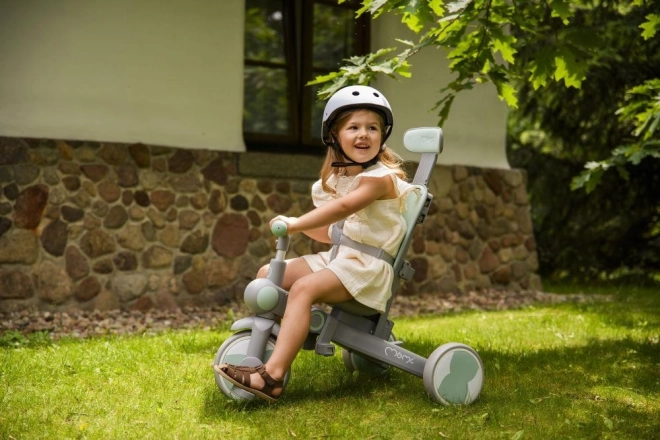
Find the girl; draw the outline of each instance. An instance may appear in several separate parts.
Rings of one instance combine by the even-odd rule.
[[[320,175],[321,179],[313,185],[312,196],[316,209],[298,218],[279,216],[270,221],[283,220],[287,225],[289,235],[300,231],[319,242],[330,243],[330,227],[337,222],[343,223],[342,233],[353,241],[375,248],[383,249],[387,255],[394,255],[404,237],[406,225],[402,215],[406,196],[412,188],[405,180],[400,157],[383,144],[392,131],[393,117],[389,103],[380,92],[368,86],[349,86],[338,91],[329,99],[323,115],[322,136],[324,144],[329,147]],[[386,260],[373,256],[363,246],[359,249],[342,244],[334,251],[304,256],[288,261],[282,286],[289,291],[286,308],[275,348],[268,362],[255,368],[225,364],[214,367],[220,375],[238,387],[266,400],[276,401],[282,392],[283,384],[282,379],[290,368],[309,331],[311,305],[322,302],[329,304],[345,302],[353,299],[382,313],[390,296],[393,277],[393,268]],[[258,272],[258,277],[265,277],[269,269],[267,265]]]

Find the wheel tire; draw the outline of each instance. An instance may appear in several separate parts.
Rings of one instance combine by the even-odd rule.
[[[214,365],[220,365],[226,363],[234,365],[243,365],[251,337],[251,331],[242,331],[231,336],[221,345],[216,354],[214,360]],[[214,370],[215,381],[219,389],[226,395],[237,401],[248,401],[254,399],[254,395],[235,386],[235,385],[223,378]],[[268,360],[274,349],[276,341],[275,337],[271,336],[267,343],[263,361],[264,363]],[[284,388],[288,381],[289,375],[288,372],[284,379]]]
[[[342,360],[347,370],[351,373],[357,371],[357,372],[372,375],[381,375],[385,373],[390,369],[390,365],[384,363],[376,362],[346,349],[342,349]],[[391,342],[395,341],[394,334],[391,334],[389,340]]]
[[[437,348],[428,358],[423,373],[423,379],[425,388],[430,397],[434,400],[445,405],[469,404],[475,401],[481,393],[484,380],[484,371],[483,364],[478,354],[473,349],[466,345],[458,343],[447,343]]]

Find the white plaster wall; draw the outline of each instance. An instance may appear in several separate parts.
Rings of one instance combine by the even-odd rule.
[[[144,143],[167,146],[245,151],[242,133],[243,86],[243,40],[244,0],[0,0],[0,135],[6,136]]]
[[[490,84],[483,84],[470,91],[461,92],[455,100],[447,122],[443,127],[444,139],[444,152],[440,155],[438,163],[509,169],[505,146],[507,107],[497,96],[495,87]],[[403,133],[409,128],[421,126],[437,126],[439,119],[436,112],[430,112],[442,95],[438,92],[451,81],[451,77],[445,52],[434,48],[427,48],[410,58],[412,77],[397,80],[383,76],[373,85],[385,94],[393,108],[395,119],[393,134],[387,144],[407,159],[415,161],[416,155],[407,152],[402,144]],[[395,38],[416,41],[417,36],[400,23],[398,17],[391,15],[383,15],[372,23],[372,51],[380,48],[398,46],[398,51],[404,50],[405,46],[397,42]]]

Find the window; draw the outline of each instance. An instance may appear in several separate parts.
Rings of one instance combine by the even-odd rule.
[[[356,20],[355,12],[360,6],[358,1],[347,1],[339,5],[337,0],[246,0],[245,37],[245,82],[243,128],[246,144],[250,150],[273,151],[291,151],[308,153],[323,152],[320,131],[324,103],[316,100],[317,87],[304,86],[307,82],[319,75],[328,73],[337,69],[345,58],[369,52],[369,22],[366,14]]]

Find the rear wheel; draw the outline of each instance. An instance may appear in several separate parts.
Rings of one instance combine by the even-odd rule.
[[[349,372],[353,372],[357,371],[361,373],[365,373],[371,375],[378,375],[386,373],[390,367],[388,364],[375,361],[356,353],[342,348],[342,358],[344,365]],[[395,341],[394,334],[391,334],[389,340],[391,342]]]
[[[473,349],[466,345],[457,343],[447,343],[437,348],[427,360],[423,373],[423,378],[425,389],[432,399],[445,405],[462,404],[469,404],[476,400],[481,392],[484,379],[483,364],[478,354]]]
[[[255,366],[249,365],[245,362],[251,338],[251,331],[242,331],[231,336],[222,344],[218,350],[214,359],[214,365],[220,365],[226,363],[234,365],[238,365]],[[220,390],[227,396],[239,401],[248,401],[254,399],[254,395],[239,388],[223,378],[214,370],[215,381]],[[276,337],[270,336],[266,346],[263,363],[267,362],[274,349],[276,341]],[[284,386],[285,388],[289,377],[288,372],[284,379]]]

